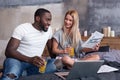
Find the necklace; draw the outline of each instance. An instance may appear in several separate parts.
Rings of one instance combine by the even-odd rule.
[[[66,47],[71,46],[72,42],[71,39],[70,35],[71,37],[71,31],[67,34],[66,32],[65,35],[65,39],[64,46]]]

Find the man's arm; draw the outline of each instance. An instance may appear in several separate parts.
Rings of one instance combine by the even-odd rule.
[[[6,49],[5,53],[6,57],[8,57],[18,59],[22,61],[28,62],[28,61],[30,58],[21,54],[17,51],[17,49],[20,43],[20,40],[13,38],[12,37],[9,41],[7,46]]]
[[[53,53],[52,49],[53,45],[52,47],[53,43],[52,45],[53,42],[53,39],[49,39],[47,43],[47,47],[49,52],[49,54],[51,58],[55,58],[57,56]]]
[[[34,64],[34,65],[39,66],[43,64],[45,63],[42,63],[42,59],[36,56],[34,57],[28,57],[24,55],[22,55],[19,51],[18,53],[17,49],[20,43],[20,40],[19,40],[15,38],[11,37],[11,39],[10,39],[6,48],[6,49],[5,53],[6,57],[11,58],[13,58],[23,61]]]

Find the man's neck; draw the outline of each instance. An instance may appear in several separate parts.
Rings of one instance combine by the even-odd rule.
[[[40,28],[38,24],[36,23],[34,23],[32,24],[35,29],[40,30]]]

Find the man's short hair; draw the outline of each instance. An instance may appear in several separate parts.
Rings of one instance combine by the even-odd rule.
[[[50,11],[46,9],[42,8],[38,8],[40,9],[37,9],[34,15],[34,17],[39,16],[41,17],[43,14],[47,12],[48,13],[50,13]]]

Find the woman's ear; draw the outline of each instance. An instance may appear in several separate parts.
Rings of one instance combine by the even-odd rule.
[[[40,21],[40,17],[38,16],[36,16],[36,21],[39,22]]]

